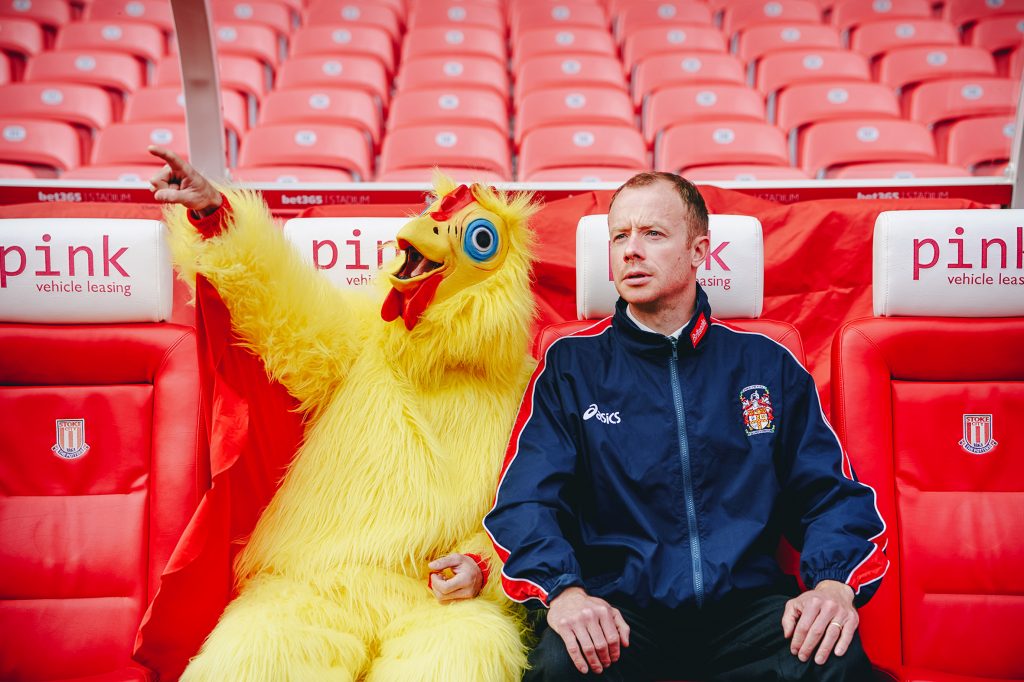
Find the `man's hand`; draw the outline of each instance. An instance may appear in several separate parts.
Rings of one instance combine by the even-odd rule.
[[[547,618],[549,626],[562,637],[568,653],[579,671],[585,674],[589,671],[600,673],[620,658],[620,646],[628,647],[630,629],[619,611],[602,599],[588,595],[581,587],[569,587],[550,602]]]
[[[824,664],[833,650],[838,657],[846,653],[859,624],[859,616],[853,604],[854,593],[851,587],[838,581],[823,580],[810,590],[787,602],[782,619],[784,637],[792,638],[791,652],[804,662],[809,660],[816,647],[815,664]]]
[[[156,200],[165,203],[177,203],[195,211],[203,217],[212,213],[221,205],[221,194],[206,178],[172,151],[156,146],[150,146],[147,151],[165,162],[165,166],[149,181]]]
[[[435,596],[440,603],[475,598],[483,588],[483,575],[481,569],[472,558],[463,554],[454,553],[428,563],[429,568],[432,572],[430,576],[430,586]],[[445,569],[450,569],[453,574],[451,578],[445,579],[442,574]]]

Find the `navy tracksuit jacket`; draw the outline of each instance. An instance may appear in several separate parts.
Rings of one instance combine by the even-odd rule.
[[[625,313],[625,302],[620,299],[614,316],[551,344],[528,386],[512,433],[494,505],[484,524],[505,564],[502,576],[505,592],[515,601],[546,604],[566,587],[581,586],[591,595],[645,607],[701,606],[736,590],[770,587],[784,578],[774,553],[783,533],[801,553],[801,577],[810,588],[823,578],[845,582],[854,589],[858,606],[874,593],[889,563],[884,555],[884,524],[876,508],[874,490],[858,482],[834,432],[823,415],[812,377],[783,346],[763,335],[738,331],[713,319],[705,293],[698,287],[697,310],[677,340],[639,329]]]

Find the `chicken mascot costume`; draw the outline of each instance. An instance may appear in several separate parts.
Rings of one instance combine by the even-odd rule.
[[[536,208],[527,194],[509,195],[484,186],[458,186],[438,174],[432,206],[402,227],[396,239],[400,253],[387,274],[383,303],[358,292],[340,290],[302,261],[275,225],[257,193],[216,189],[172,152],[150,149],[168,163],[153,181],[156,199],[181,205],[167,209],[175,258],[184,277],[204,276],[214,285],[229,310],[234,329],[299,403],[306,420],[304,441],[234,567],[238,592],[181,678],[188,681],[296,681],[479,682],[520,680],[526,661],[521,615],[500,587],[500,562],[481,523],[491,504],[511,425],[534,364],[527,350],[534,307],[530,287],[532,237],[526,224]],[[185,211],[206,205],[189,199],[189,192],[218,197],[207,218]],[[459,574],[478,576],[470,586]]]

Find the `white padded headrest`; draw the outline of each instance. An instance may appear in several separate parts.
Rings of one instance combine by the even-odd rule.
[[[397,247],[392,243],[401,228],[408,222],[410,218],[372,217],[361,218],[349,217],[324,217],[320,218],[297,218],[287,221],[284,226],[284,234],[297,249],[304,260],[323,272],[338,287],[350,289],[362,289],[368,287],[383,265],[387,263],[397,255]]]
[[[762,227],[758,219],[750,216],[730,215],[710,215],[709,219],[710,247],[706,263],[697,270],[697,279],[708,295],[714,316],[721,318],[757,318],[761,314],[763,299],[763,250]],[[610,266],[607,215],[585,215],[578,223],[576,248],[577,258],[576,280],[577,294],[577,314],[580,319],[596,319],[612,314],[618,295],[615,289]]]
[[[955,317],[1024,316],[1024,210],[998,210],[914,210],[881,212],[875,221],[873,248],[873,314],[880,316],[951,316]]]
[[[169,318],[172,306],[173,272],[163,224],[158,220],[120,219],[49,218],[45,219],[0,219],[0,321],[64,324],[80,323],[158,322]]]

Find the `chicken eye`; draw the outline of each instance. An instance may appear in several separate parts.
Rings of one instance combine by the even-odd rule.
[[[498,249],[498,233],[492,222],[484,218],[479,218],[469,223],[466,229],[464,241],[464,249],[471,258],[477,261],[486,261],[495,255]]]

